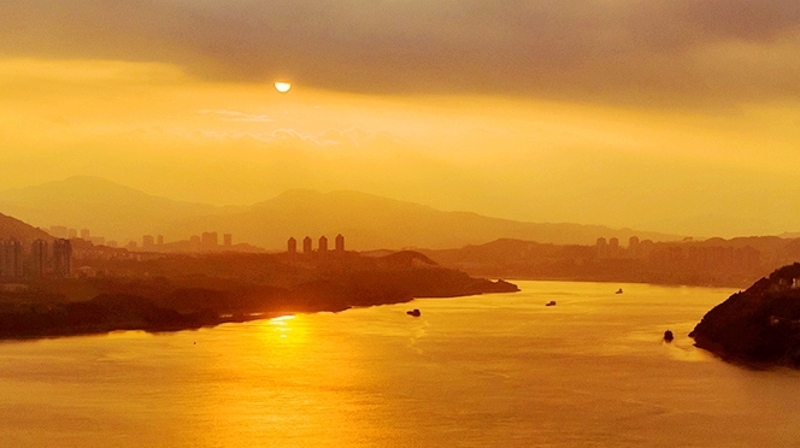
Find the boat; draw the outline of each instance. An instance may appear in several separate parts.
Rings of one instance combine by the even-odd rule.
[[[418,317],[422,314],[421,313],[419,309],[414,309],[406,312],[406,314],[407,314],[414,317]]]
[[[545,304],[545,306],[554,306],[556,305],[556,301],[552,300],[551,301]]]
[[[664,341],[669,342],[671,342],[674,338],[674,336],[671,330],[666,330],[664,333]]]
[[[623,289],[621,288],[620,288],[614,293],[617,294],[621,294],[623,293]]]

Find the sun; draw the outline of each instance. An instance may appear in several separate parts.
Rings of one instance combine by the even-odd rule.
[[[282,81],[278,81],[274,83],[274,86],[277,91],[281,93],[286,93],[291,89],[292,85],[291,83]]]

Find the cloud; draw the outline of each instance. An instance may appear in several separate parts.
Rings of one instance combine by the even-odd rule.
[[[238,111],[226,110],[214,110],[204,109],[198,112],[205,115],[219,115],[223,121],[238,122],[247,122],[260,123],[275,122],[275,120],[266,115],[260,114],[256,115],[254,114],[250,114]]]
[[[302,86],[367,93],[475,93],[666,102],[784,98],[800,99],[800,63],[774,57],[778,53],[800,59],[800,3],[795,0],[556,0],[509,0],[490,2],[483,0],[411,0],[383,2],[364,0],[156,0],[72,0],[11,0],[0,4],[0,54],[8,57],[85,58],[167,62],[183,67],[189,73],[200,78],[239,81],[264,81],[283,76]]]
[[[320,147],[338,146],[345,145],[356,147],[370,143],[386,144],[399,143],[398,139],[385,132],[368,132],[356,127],[342,130],[330,129],[317,133],[304,132],[289,128],[280,128],[264,132],[244,131],[230,131],[203,129],[174,128],[166,129],[155,127],[141,128],[136,132],[152,135],[170,135],[193,140],[232,140],[245,139],[272,144],[276,143],[305,144]],[[213,113],[236,114],[232,111],[207,111]]]

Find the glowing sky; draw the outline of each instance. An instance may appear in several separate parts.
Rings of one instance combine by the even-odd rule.
[[[586,0],[490,1],[466,0],[125,0],[13,0],[0,3],[0,189],[21,187],[77,175],[97,175],[159,196],[217,204],[251,204],[291,188],[352,189],[421,203],[447,210],[469,210],[488,215],[541,222],[577,222],[699,235],[773,234],[800,229],[800,3],[795,0]],[[275,80],[291,80],[293,90],[283,95],[272,88]]]

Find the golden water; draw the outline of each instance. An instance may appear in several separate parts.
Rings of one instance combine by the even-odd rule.
[[[28,447],[486,447],[685,447],[796,446],[800,437],[800,375],[793,371],[755,372],[726,364],[696,349],[686,335],[705,312],[734,290],[565,282],[518,282],[524,291],[516,294],[418,300],[413,303],[225,325],[216,328],[157,335],[129,332],[110,335],[0,344],[0,437],[3,446]],[[660,337],[668,327],[677,335],[673,344],[665,344]],[[422,309],[418,319],[404,313],[409,307]],[[621,286],[625,294],[612,293]],[[557,306],[544,307],[552,299]]]

